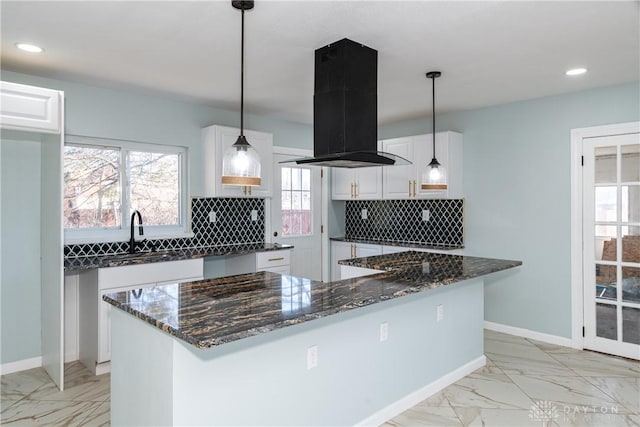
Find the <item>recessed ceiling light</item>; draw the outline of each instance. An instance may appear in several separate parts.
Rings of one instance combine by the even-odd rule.
[[[565,74],[569,76],[575,76],[583,74],[587,72],[587,69],[585,68],[577,68],[573,69],[567,70]]]
[[[40,53],[44,51],[44,49],[38,46],[32,44],[26,43],[16,43],[16,46],[20,49],[27,52],[34,53]]]

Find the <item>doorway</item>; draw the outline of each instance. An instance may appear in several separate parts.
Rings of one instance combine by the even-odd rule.
[[[291,255],[291,275],[308,278],[319,281],[323,280],[323,240],[322,236],[323,228],[323,198],[322,168],[313,166],[304,166],[293,163],[279,163],[301,157],[301,155],[283,153],[274,150],[273,162],[273,197],[270,204],[270,237],[273,243],[294,245]]]
[[[582,245],[581,274],[581,288],[583,335],[582,347],[602,352],[636,359],[640,359],[640,131],[606,128],[593,128],[579,137],[581,169],[581,241]]]

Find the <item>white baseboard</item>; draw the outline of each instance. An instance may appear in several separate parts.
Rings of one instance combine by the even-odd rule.
[[[0,374],[3,375],[21,371],[39,367],[43,366],[42,365],[42,357],[34,357],[36,358],[25,359],[13,362],[5,363],[0,366]]]
[[[480,368],[486,365],[486,358],[484,355],[473,360],[416,391],[378,411],[365,419],[355,424],[361,426],[378,426],[416,405],[422,401]]]
[[[572,340],[568,338],[542,333],[523,328],[515,327],[507,325],[486,321],[484,321],[484,328],[492,331],[499,332],[531,339],[560,346],[569,347],[574,347]]]

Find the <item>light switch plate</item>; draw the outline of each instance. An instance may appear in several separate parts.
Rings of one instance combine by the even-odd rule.
[[[430,211],[426,209],[422,211],[422,221],[427,222],[429,221],[430,215]]]
[[[215,211],[210,211],[209,214],[209,219],[210,223],[215,223],[217,220],[217,215]]]
[[[257,222],[257,217],[258,215],[257,210],[252,210],[251,213],[251,220],[255,222],[256,220]]]
[[[366,208],[361,210],[361,217],[364,221],[365,220],[368,218],[368,211]]]

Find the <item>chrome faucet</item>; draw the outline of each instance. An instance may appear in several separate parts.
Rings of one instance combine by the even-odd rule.
[[[135,210],[131,215],[130,228],[129,252],[130,254],[135,253],[136,244],[142,242],[136,242],[134,238],[134,224],[136,213],[138,218],[138,228],[140,236],[144,235],[143,227],[142,222],[142,217],[139,211]]]

